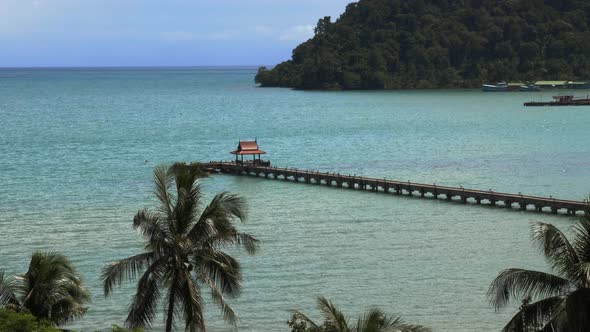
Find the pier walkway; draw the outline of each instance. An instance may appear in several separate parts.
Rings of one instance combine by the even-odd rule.
[[[589,202],[558,199],[551,197],[543,197],[470,189],[459,187],[440,186],[435,184],[424,184],[366,177],[314,171],[274,167],[252,163],[241,163],[220,161],[199,164],[202,168],[209,172],[237,175],[242,175],[272,179],[306,183],[358,190],[397,194],[425,198],[427,197],[465,203],[481,204],[509,208],[517,208],[524,211],[549,212],[554,214],[569,215],[588,213],[590,207]]]

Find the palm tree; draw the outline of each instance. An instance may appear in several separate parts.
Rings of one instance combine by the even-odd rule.
[[[242,221],[246,218],[246,203],[241,197],[223,192],[215,195],[206,207],[202,207],[202,191],[198,180],[204,176],[196,167],[168,167],[160,166],[154,169],[155,194],[158,202],[156,210],[141,209],[133,218],[133,227],[141,232],[145,240],[144,252],[109,264],[104,267],[102,276],[105,296],[110,294],[114,285],[119,284],[125,279],[132,281],[136,280],[139,273],[143,272],[137,284],[137,291],[132,300],[125,324],[132,328],[150,326],[156,314],[157,305],[164,289],[166,287],[165,301],[166,331],[172,331],[174,317],[183,317],[186,329],[190,331],[206,331],[203,315],[204,303],[201,290],[202,285],[210,290],[212,301],[220,307],[226,321],[235,324],[237,316],[233,309],[226,303],[226,298],[234,298],[240,294],[242,277],[240,265],[236,259],[221,250],[229,245],[236,245],[245,249],[247,253],[254,254],[257,248],[258,242],[253,236],[238,231],[232,221],[237,218]],[[177,194],[171,192],[174,185]]]
[[[351,324],[344,314],[334,306],[332,302],[323,297],[317,297],[317,305],[324,318],[324,322],[320,324],[316,323],[307,316],[301,312],[296,310],[291,310],[292,314],[292,318],[288,323],[292,331],[303,332],[430,332],[430,329],[420,325],[407,324],[398,316],[393,315],[389,316],[381,310],[376,308],[370,309],[354,323]]]
[[[588,331],[590,324],[590,218],[587,213],[585,218],[577,221],[572,228],[573,238],[572,242],[556,227],[547,223],[533,223],[532,228],[532,238],[539,246],[555,274],[530,270],[513,268],[502,271],[491,284],[488,293],[491,303],[495,306],[496,310],[506,305],[512,300],[521,300],[522,304],[517,313],[502,330],[506,332],[531,331],[549,331],[572,332]]]
[[[68,259],[64,255],[52,252],[34,252],[27,272],[12,279],[5,278],[4,272],[0,272],[0,305],[17,311],[26,310],[37,318],[49,321],[56,325],[63,324],[84,315],[87,310],[84,304],[90,301],[90,295],[83,285],[80,277]]]

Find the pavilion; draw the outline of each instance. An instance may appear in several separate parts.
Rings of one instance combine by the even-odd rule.
[[[253,141],[239,141],[239,144],[236,150],[229,152],[235,155],[235,163],[244,163],[244,155],[252,155],[253,157],[252,163],[262,165],[266,163],[261,161],[261,154],[266,154],[266,152],[259,149],[257,142],[257,140]]]

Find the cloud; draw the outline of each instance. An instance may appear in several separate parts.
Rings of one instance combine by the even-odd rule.
[[[311,25],[298,25],[290,28],[286,30],[279,36],[279,40],[284,41],[303,41],[313,37],[314,33],[314,27]]]

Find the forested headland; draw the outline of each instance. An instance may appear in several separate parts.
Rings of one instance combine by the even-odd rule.
[[[292,59],[281,63],[271,69],[261,67],[254,80],[263,87],[289,87],[299,89],[388,89],[477,87],[483,82],[554,80],[590,80],[590,2],[583,0],[361,0],[347,6],[345,11],[334,23],[329,16],[319,20],[313,37],[295,48],[292,53]]]

